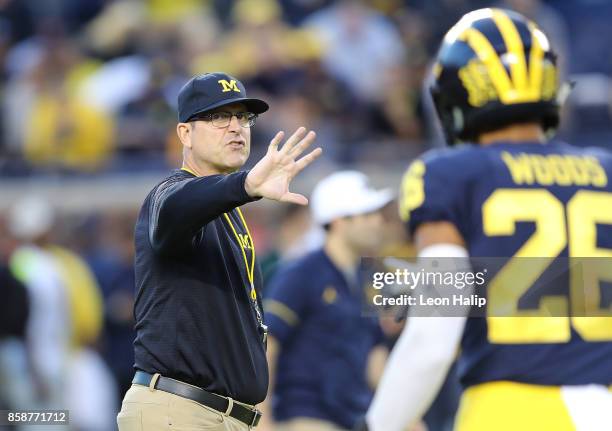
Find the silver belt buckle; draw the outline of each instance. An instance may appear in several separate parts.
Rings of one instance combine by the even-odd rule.
[[[257,409],[255,407],[254,412],[255,413],[254,415],[250,425],[250,428],[253,428],[257,426],[261,417],[262,417],[262,413]]]

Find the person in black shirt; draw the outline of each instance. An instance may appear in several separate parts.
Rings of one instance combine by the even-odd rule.
[[[223,73],[211,73],[193,77],[180,91],[178,98],[179,123],[176,130],[183,145],[183,166],[153,188],[143,204],[135,228],[136,321],[135,358],[136,373],[131,387],[126,394],[117,419],[120,431],[181,429],[246,430],[256,426],[260,415],[255,405],[263,401],[267,393],[268,373],[265,352],[266,327],[263,322],[260,294],[262,282],[251,235],[239,206],[262,197],[304,205],[308,202],[305,196],[288,191],[291,179],[321,154],[319,147],[304,157],[297,159],[315,139],[315,133],[301,127],[278,149],[284,135],[281,131],[273,138],[265,156],[248,172],[238,171],[248,159],[250,148],[250,127],[269,106],[263,100],[247,98],[244,86],[236,79]]]
[[[30,302],[26,288],[21,282],[17,280],[7,266],[0,261],[0,285],[3,290],[3,301],[0,302],[0,341],[6,338],[13,337],[24,339],[26,334],[26,329],[30,308]]]

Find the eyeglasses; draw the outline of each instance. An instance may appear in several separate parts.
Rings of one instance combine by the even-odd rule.
[[[214,127],[220,128],[224,128],[228,127],[231,121],[232,117],[236,117],[240,126],[243,127],[251,127],[255,125],[258,115],[251,112],[239,112],[235,113],[227,112],[216,112],[212,113],[201,114],[193,117],[188,121],[204,121],[211,122]]]

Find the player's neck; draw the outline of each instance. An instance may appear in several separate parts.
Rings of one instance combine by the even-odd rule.
[[[358,264],[360,256],[353,251],[346,243],[339,238],[334,237],[333,234],[329,234],[326,240],[324,248],[326,253],[335,266],[343,272],[352,272]]]
[[[480,134],[478,140],[479,145],[486,146],[498,142],[520,143],[525,142],[537,142],[544,143],[546,139],[542,126],[538,123],[525,123],[523,124],[516,124],[492,131]]]

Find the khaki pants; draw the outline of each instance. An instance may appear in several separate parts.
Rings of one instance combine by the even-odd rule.
[[[139,385],[133,384],[124,397],[121,410],[117,417],[119,431],[194,431],[199,430],[222,431],[248,431],[250,427],[242,422],[194,401],[162,391]]]
[[[309,418],[297,418],[291,420],[277,423],[274,429],[276,431],[345,431],[344,429],[339,427],[335,424],[324,420]]]

